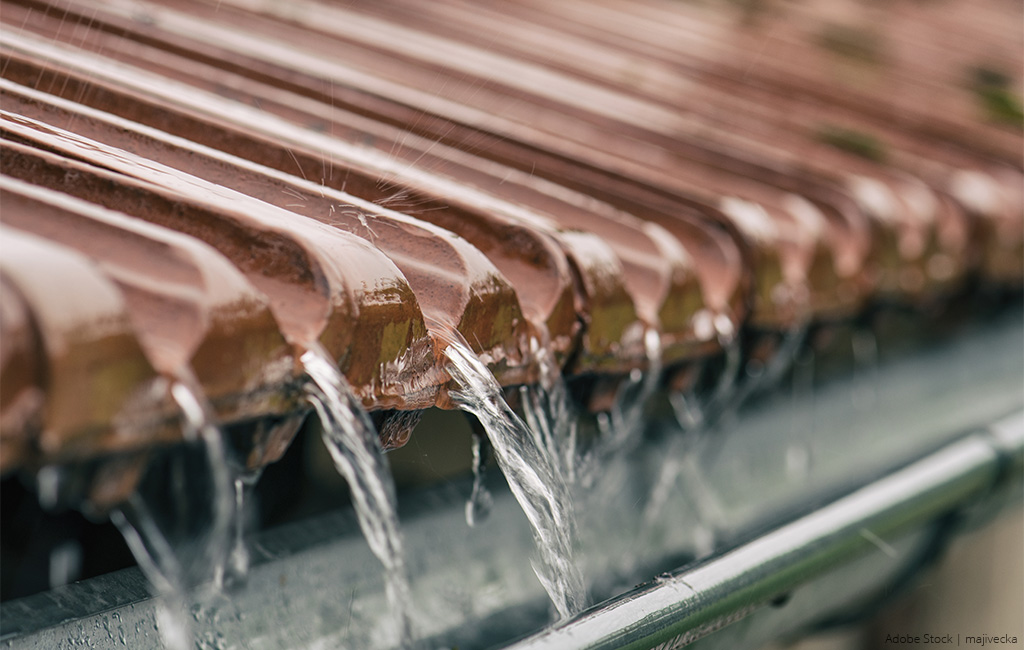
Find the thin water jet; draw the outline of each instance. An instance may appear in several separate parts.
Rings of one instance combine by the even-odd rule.
[[[444,351],[449,371],[458,388],[451,392],[451,396],[461,408],[475,415],[488,434],[497,461],[511,489],[532,527],[539,556],[533,564],[534,571],[550,597],[559,617],[566,618],[582,610],[586,603],[585,587],[582,575],[574,560],[574,548],[576,524],[569,490],[562,476],[556,471],[549,451],[509,407],[495,378],[464,341],[455,339],[449,342]]]
[[[786,449],[785,462],[788,476],[795,481],[805,479],[812,469],[814,458],[815,424],[815,393],[814,389],[816,362],[817,356],[813,348],[809,346],[803,349],[794,361],[791,377],[791,395],[792,403],[789,410],[793,421],[791,428],[795,438]]]
[[[205,554],[212,570],[214,588],[219,590],[223,587],[226,562],[231,551],[232,535],[232,524],[234,517],[234,497],[232,472],[228,462],[223,433],[216,424],[210,405],[192,377],[186,374],[185,380],[173,382],[170,389],[172,398],[178,405],[184,417],[184,435],[186,440],[200,440],[206,453],[213,491],[212,524],[208,530]]]
[[[711,488],[711,484],[706,477],[699,459],[699,450],[694,450],[690,453],[684,454],[681,459],[681,466],[678,475],[696,513],[698,525],[694,528],[694,540],[699,555],[703,556],[712,553],[718,536],[716,532],[722,529],[727,519],[724,509],[717,495]]]
[[[700,430],[706,426],[707,418],[705,406],[697,395],[691,392],[673,391],[668,394],[668,400],[674,414],[676,423],[684,432]]]
[[[319,346],[313,346],[301,355],[301,361],[309,381],[305,387],[307,398],[316,410],[322,425],[322,438],[337,470],[347,481],[359,525],[373,553],[383,565],[386,596],[396,620],[397,641],[402,647],[411,645],[413,634],[411,615],[412,601],[402,539],[399,528],[394,481],[384,458],[380,440],[372,423],[342,374],[327,352]]]
[[[715,410],[715,422],[732,418],[750,398],[764,390],[777,384],[791,367],[807,337],[808,328],[805,326],[792,329],[782,334],[779,343],[769,358],[763,362],[757,359],[748,358],[745,363],[740,364],[740,355],[734,359],[737,366],[733,383],[723,395]]]
[[[648,401],[657,389],[662,369],[661,341],[659,333],[653,328],[648,328],[644,335],[644,346],[648,364],[646,372],[635,370],[631,372],[628,381],[620,388],[614,404],[607,417],[597,420],[601,431],[601,454],[628,453],[638,445],[642,436],[645,417],[644,410]]]
[[[675,414],[677,422],[683,430],[711,428],[725,412],[737,407],[741,397],[737,388],[742,363],[743,351],[740,340],[730,327],[719,330],[718,338],[723,351],[722,368],[717,373],[713,386],[704,394],[686,394],[675,392],[670,393],[669,400]]]
[[[471,494],[466,504],[466,521],[469,526],[473,527],[482,522],[489,516],[493,503],[493,496],[485,485],[486,461],[483,448],[487,441],[475,431],[472,436],[472,462],[473,482]]]
[[[851,338],[851,344],[855,376],[861,374],[866,375],[870,381],[862,382],[864,386],[861,390],[855,391],[852,396],[857,405],[868,411],[874,407],[878,399],[877,387],[878,383],[877,378],[879,367],[879,353],[878,340],[875,332],[868,328],[861,326],[854,329]]]
[[[262,474],[262,469],[245,472],[239,472],[235,477],[233,482],[235,498],[235,506],[233,516],[233,528],[234,534],[233,545],[228,558],[227,567],[227,577],[231,583],[243,583],[248,575],[250,559],[248,549],[245,543],[245,530],[247,519],[247,508],[248,498]]]
[[[188,591],[199,583],[211,588],[216,593],[223,589],[225,569],[231,546],[234,511],[231,470],[229,466],[223,432],[217,426],[209,404],[191,373],[186,370],[169,387],[169,395],[181,412],[183,437],[187,443],[202,445],[212,493],[202,502],[211,504],[210,524],[200,540],[188,540],[173,543],[160,525],[140,493],[134,494],[127,504],[111,513],[111,520],[121,533],[141,570],[153,586],[158,597],[157,614],[161,637],[167,648],[184,650],[192,646],[193,630],[186,609]],[[171,528],[188,528],[195,515],[188,503],[189,495],[186,488],[196,482],[179,474],[172,482],[176,490],[173,506]],[[172,466],[172,472],[185,470],[179,461]],[[188,574],[182,560],[187,555]]]
[[[661,516],[667,503],[678,483],[680,475],[684,468],[685,457],[695,452],[695,444],[704,429],[689,429],[673,433],[664,450],[657,477],[653,483],[643,512],[643,523],[646,528],[652,528]]]
[[[577,447],[578,423],[576,410],[569,396],[564,377],[552,351],[545,343],[546,335],[542,338],[534,338],[530,342],[531,353],[539,369],[540,380],[538,384],[520,387],[520,401],[525,422],[541,447],[546,450],[553,469],[562,475],[570,486],[575,485],[580,451]]]
[[[570,486],[575,484],[580,452],[577,448],[577,420],[570,404],[567,392],[563,383],[548,389],[540,385],[524,386],[520,388],[521,407],[523,412],[523,418],[538,447],[542,449],[553,471],[559,473]]]
[[[159,528],[148,509],[138,495],[134,495],[125,507],[111,512],[110,520],[120,532],[141,570],[155,591],[157,627],[165,648],[169,650],[190,650],[194,633],[192,623],[187,614],[182,568],[176,553]]]

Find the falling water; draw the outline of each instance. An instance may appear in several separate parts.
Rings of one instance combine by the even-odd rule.
[[[874,332],[866,327],[858,327],[853,332],[851,342],[854,364],[854,374],[864,374],[869,381],[857,382],[864,387],[855,391],[853,395],[856,404],[865,410],[869,410],[873,408],[878,398],[877,389],[878,384],[877,377],[879,361],[878,341]]]
[[[409,646],[412,638],[411,609],[411,596],[397,514],[397,502],[393,479],[385,462],[378,436],[367,414],[352,392],[343,376],[326,351],[317,346],[306,351],[300,359],[310,380],[306,387],[308,398],[315,408],[323,426],[323,439],[337,470],[348,482],[358,522],[372,551],[384,567],[387,598],[397,622],[399,644]]]
[[[699,431],[712,427],[721,414],[734,407],[734,402],[738,400],[737,381],[743,355],[739,340],[734,333],[730,323],[727,319],[719,328],[718,339],[724,353],[721,367],[714,379],[714,384],[703,393],[674,391],[669,394],[669,401],[679,426],[685,431]],[[706,366],[701,372],[709,372]]]
[[[49,559],[49,584],[51,589],[76,581],[81,571],[82,555],[82,547],[78,542],[68,541],[60,544],[51,551]]]
[[[671,437],[663,451],[663,458],[644,510],[643,519],[644,526],[649,528],[655,525],[661,517],[665,507],[678,483],[682,480],[688,500],[696,515],[696,525],[693,532],[697,543],[699,554],[709,553],[714,544],[715,535],[714,530],[724,523],[724,513],[717,497],[711,490],[701,463],[702,457],[701,451],[706,448],[708,429],[702,426],[700,428],[678,431]]]
[[[790,368],[796,359],[807,338],[808,331],[807,327],[803,326],[785,332],[779,345],[773,356],[769,359],[757,385],[755,389],[769,388],[777,384],[782,377]]]
[[[165,647],[169,650],[189,650],[192,646],[193,633],[192,624],[187,614],[183,571],[177,555],[141,499],[136,494],[123,509],[113,511],[109,517],[121,533],[141,570],[155,590],[157,595],[156,610],[157,626]]]
[[[466,504],[466,518],[468,526],[473,527],[485,520],[489,514],[493,504],[493,498],[485,483],[485,467],[486,461],[483,448],[487,441],[481,435],[474,433],[472,439],[472,468],[474,480],[470,497]]]
[[[662,365],[660,336],[655,329],[650,328],[645,332],[644,341],[648,365],[646,373],[636,370],[632,371],[628,379],[619,390],[610,413],[601,415],[598,420],[601,437],[597,454],[603,457],[629,452],[635,448],[641,440],[645,419],[644,409],[648,401],[657,389],[661,374]]]
[[[248,550],[245,544],[244,535],[247,517],[247,494],[251,493],[263,470],[257,470],[248,472],[241,472],[233,479],[235,502],[233,527],[234,533],[233,545],[228,560],[228,574],[232,582],[243,582],[248,574],[250,560]]]
[[[703,521],[702,514],[714,516],[721,510],[717,505],[717,500],[708,496],[703,474],[697,461],[698,445],[715,425],[719,416],[734,407],[733,401],[738,398],[736,389],[738,372],[741,366],[742,350],[731,321],[726,318],[716,319],[717,335],[724,354],[721,367],[714,379],[714,383],[705,393],[674,391],[669,394],[669,402],[681,431],[668,442],[657,478],[654,483],[644,513],[644,526],[653,526],[660,517],[687,464],[691,466],[691,476],[687,477],[688,482],[702,484],[692,495],[698,515],[700,531],[695,532],[699,546],[709,547],[714,545],[714,536],[709,527],[713,522]],[[706,365],[700,372],[705,373],[709,370]]]
[[[232,524],[234,517],[234,498],[232,473],[228,465],[222,431],[216,426],[207,400],[195,386],[196,382],[187,380],[174,382],[171,387],[171,395],[181,410],[185,424],[184,431],[186,440],[200,439],[205,449],[211,478],[213,506],[212,524],[207,535],[206,558],[210,564],[214,585],[222,588],[226,561],[231,551],[232,539]]]
[[[812,347],[807,347],[797,355],[792,368],[792,381],[791,392],[792,404],[789,410],[792,420],[791,428],[794,438],[787,447],[785,460],[787,473],[793,480],[804,480],[812,469],[815,437],[815,397],[814,386],[816,355]]]
[[[575,523],[569,491],[563,478],[554,468],[547,450],[538,444],[538,439],[508,406],[497,382],[488,369],[463,341],[452,341],[445,350],[449,371],[460,389],[451,394],[461,407],[475,415],[487,431],[496,459],[506,478],[510,488],[532,526],[540,558],[533,564],[534,570],[551,599],[560,617],[564,618],[581,611],[585,603],[585,589],[582,576],[573,559],[573,543],[575,535]]]
[[[676,422],[683,431],[697,431],[703,429],[707,420],[706,411],[698,396],[690,392],[672,391],[667,395],[674,414]]]
[[[775,386],[786,372],[792,365],[806,338],[807,332],[807,327],[798,327],[784,333],[777,348],[765,364],[755,360],[748,360],[745,366],[743,376],[739,378],[737,387],[732,393],[728,404],[724,410],[728,413],[734,413],[751,397],[762,390]]]
[[[577,441],[578,421],[560,369],[550,349],[543,345],[539,339],[533,339],[530,344],[540,372],[540,383],[521,387],[520,392],[525,421],[538,446],[545,452],[554,470],[564,477],[570,486],[575,484],[577,477],[578,454]]]
[[[684,489],[697,514],[698,525],[694,527],[693,533],[698,557],[704,557],[713,551],[716,541],[716,531],[721,530],[727,519],[720,500],[706,476],[701,463],[701,453],[687,453],[682,458],[682,466],[678,474]]]
[[[157,605],[157,622],[165,646],[174,650],[184,650],[192,646],[193,631],[186,610],[187,591],[197,583],[206,583],[219,591],[223,585],[225,565],[231,544],[231,525],[234,509],[231,472],[228,465],[223,435],[215,423],[206,399],[189,373],[183,372],[181,378],[171,384],[170,395],[180,409],[183,419],[183,437],[188,442],[199,442],[204,450],[211,493],[201,501],[211,504],[211,523],[201,540],[185,540],[179,549],[171,542],[141,495],[136,493],[123,508],[112,513],[111,520],[121,532],[140,567],[159,597]],[[195,514],[188,505],[188,490],[195,482],[181,475],[175,482],[178,492],[173,500],[172,527],[188,527]],[[199,548],[197,553],[188,553],[188,572],[181,561],[196,542]],[[184,466],[176,462],[174,469],[183,470]]]
[[[674,436],[668,444],[661,465],[644,509],[643,520],[644,526],[649,528],[657,522],[677,483],[682,466],[683,456],[689,451],[686,442],[687,433],[683,433],[679,436]]]

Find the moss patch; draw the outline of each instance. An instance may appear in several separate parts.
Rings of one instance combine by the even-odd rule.
[[[1024,130],[1024,112],[1020,99],[1012,90],[1010,77],[1001,71],[985,66],[977,66],[969,71],[970,85],[987,119],[995,122],[1012,125]]]
[[[880,163],[885,161],[887,157],[886,148],[880,139],[871,134],[840,126],[827,124],[819,127],[816,134],[816,139],[835,148],[874,162]]]

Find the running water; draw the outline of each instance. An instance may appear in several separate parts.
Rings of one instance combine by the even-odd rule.
[[[222,433],[215,424],[211,409],[206,399],[198,389],[195,381],[186,376],[185,381],[175,381],[171,387],[171,396],[178,405],[184,417],[184,434],[187,441],[199,439],[205,448],[212,487],[213,508],[211,525],[208,534],[205,554],[215,587],[219,589],[223,587],[226,562],[232,547],[232,526],[235,503],[232,472],[229,467]]]
[[[777,384],[791,367],[804,343],[808,331],[806,326],[801,326],[783,333],[777,347],[764,364],[755,359],[746,361],[743,376],[739,378],[737,389],[733,391],[725,412],[732,415],[752,396]]]
[[[678,481],[679,474],[682,469],[683,456],[689,452],[688,432],[681,432],[680,435],[675,436],[668,442],[658,474],[644,508],[643,519],[644,526],[649,529],[657,523]]]
[[[687,478],[691,482],[704,483],[703,473],[695,459],[699,452],[698,448],[704,437],[715,425],[719,416],[733,407],[732,403],[736,395],[737,376],[741,366],[742,350],[731,321],[723,317],[715,321],[718,340],[723,350],[722,365],[713,378],[713,384],[706,392],[690,391],[674,391],[669,394],[669,402],[681,431],[668,442],[658,476],[653,485],[644,513],[644,525],[652,527],[660,517],[687,464],[691,466],[696,474]],[[720,512],[716,501],[701,495],[707,491],[702,488],[692,498],[705,500],[704,504],[694,504],[697,515]],[[713,545],[715,536],[706,527],[709,522],[700,521],[700,527],[708,531],[705,535],[697,532],[698,547]],[[706,364],[700,373],[716,372]]]
[[[248,574],[250,560],[249,553],[244,540],[244,533],[248,514],[246,510],[247,496],[255,486],[262,473],[262,469],[246,472],[239,472],[234,479],[234,486],[235,502],[233,527],[234,531],[234,542],[227,562],[228,576],[232,582],[243,582]]]
[[[413,637],[411,617],[411,595],[397,513],[397,502],[393,479],[385,462],[378,436],[366,412],[353,394],[344,377],[326,351],[313,346],[300,357],[310,382],[306,385],[307,397],[316,410],[322,424],[324,442],[338,471],[348,483],[359,525],[372,551],[384,567],[385,587],[388,601],[396,620],[400,646],[409,646]]]
[[[711,431],[703,421],[699,427],[675,432],[663,451],[663,460],[644,509],[643,522],[646,528],[654,527],[663,514],[664,509],[677,485],[682,482],[688,499],[695,512],[698,525],[694,531],[699,555],[709,553],[715,542],[715,531],[724,521],[723,509],[716,495],[712,492],[701,463],[709,440],[705,434]]]
[[[485,483],[485,468],[484,447],[486,440],[474,431],[472,438],[472,454],[473,458],[472,469],[474,478],[471,495],[466,504],[466,518],[468,526],[473,527],[485,520],[489,514],[493,504],[493,498]]]
[[[203,449],[208,472],[210,494],[198,497],[203,504],[209,504],[211,523],[200,540],[187,539],[172,543],[141,495],[137,492],[124,507],[111,513],[111,520],[120,531],[142,571],[158,594],[157,623],[165,646],[174,650],[185,650],[192,646],[193,630],[186,609],[188,591],[198,583],[208,583],[216,591],[222,590],[226,562],[231,546],[231,528],[234,512],[231,471],[228,465],[223,435],[214,422],[210,407],[194,379],[186,372],[170,385],[170,395],[181,411],[183,422],[183,438],[190,443],[199,443]],[[168,529],[188,529],[196,515],[188,501],[194,485],[202,483],[182,476],[184,459],[180,458],[172,467],[179,473]],[[188,561],[188,572],[182,562],[185,557]]]
[[[868,381],[857,382],[863,385],[862,389],[854,390],[853,397],[856,405],[866,411],[871,411],[878,399],[877,389],[878,383],[877,378],[879,363],[878,341],[874,332],[868,327],[857,327],[852,334],[851,343],[854,365],[854,374],[866,377]]]
[[[156,620],[158,630],[166,650],[190,650],[194,636],[192,623],[188,616],[183,572],[178,557],[140,497],[135,494],[123,509],[114,510],[110,515],[111,521],[119,530],[142,571],[156,592]]]
[[[644,336],[645,351],[648,363],[646,373],[639,370],[633,370],[628,379],[619,390],[610,413],[600,415],[597,421],[600,432],[600,439],[596,452],[602,459],[617,454],[625,454],[636,448],[641,441],[645,422],[645,406],[658,387],[662,368],[661,343],[660,335],[654,328],[648,328]],[[600,466],[599,462],[590,466]]]
[[[814,459],[815,425],[815,393],[814,389],[816,354],[813,347],[808,346],[799,353],[793,363],[791,377],[791,397],[792,403],[789,410],[792,419],[791,428],[793,439],[787,447],[785,459],[787,474],[794,481],[805,480],[811,471]]]
[[[551,351],[537,339],[532,339],[531,349],[540,371],[540,383],[521,387],[520,393],[525,421],[538,446],[546,453],[554,470],[564,477],[569,486],[576,484],[578,459],[577,439],[578,421],[567,390],[564,379]]]
[[[735,334],[731,321],[724,318],[715,320],[719,343],[723,351],[722,366],[714,378],[714,383],[712,387],[699,394],[695,391],[686,392],[674,391],[669,394],[669,401],[679,426],[685,431],[698,431],[708,429],[714,425],[719,416],[733,407],[733,403],[737,398],[737,380],[743,356],[739,338]],[[710,370],[706,365],[701,374],[706,373]]]
[[[538,439],[508,406],[496,380],[484,364],[463,341],[453,341],[445,349],[449,371],[460,389],[450,395],[462,408],[475,415],[487,432],[498,463],[514,496],[522,508],[533,529],[540,558],[533,563],[534,570],[551,599],[560,618],[566,618],[582,610],[585,604],[585,590],[583,578],[573,559],[573,546],[576,526],[569,491],[564,479],[557,471],[547,450],[538,443]]]

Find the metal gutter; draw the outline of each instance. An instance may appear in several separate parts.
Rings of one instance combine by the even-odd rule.
[[[1014,468],[1012,480],[1021,480],[1019,458],[1024,452],[1024,411],[998,422],[998,440],[989,431],[972,434],[824,508],[705,563],[637,588],[512,646],[515,650],[681,648],[755,612],[809,581],[886,544],[885,539],[895,537],[960,508],[989,493],[1002,476],[1004,468]]]

